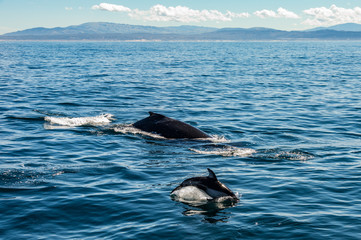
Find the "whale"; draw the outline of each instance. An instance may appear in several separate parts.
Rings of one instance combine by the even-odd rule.
[[[188,203],[193,202],[221,202],[229,200],[233,202],[237,202],[239,200],[235,194],[226,186],[218,180],[215,174],[211,169],[207,168],[209,175],[207,176],[195,177],[184,180],[179,186],[172,190],[171,195],[172,198],[179,201]]]
[[[209,135],[198,129],[188,124],[178,120],[164,116],[164,115],[152,112],[149,112],[149,116],[132,124],[132,126],[143,131],[151,133],[155,133],[163,137],[171,139],[192,139],[211,138]]]

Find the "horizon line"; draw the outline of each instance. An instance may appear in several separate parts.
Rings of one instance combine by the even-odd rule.
[[[211,27],[199,25],[187,25],[189,24],[175,25],[161,26],[151,25],[135,24],[121,23],[105,21],[91,21],[89,22],[85,22],[78,24],[74,24],[68,25],[64,27],[56,26],[58,27],[43,27],[41,26],[28,28],[4,33],[0,35],[1,36],[11,33],[14,33],[38,28],[41,29],[49,29],[62,28],[66,28],[74,26],[80,26],[85,24],[96,23],[104,23],[115,24],[133,26],[138,26],[151,27],[162,28],[183,27],[197,27],[201,28],[218,29],[258,29],[256,28],[263,29],[268,29],[282,31],[290,32],[295,31],[307,31],[315,29],[325,29],[330,28],[335,26],[344,25],[350,24],[359,25],[361,26],[361,24],[351,22],[333,25],[326,27],[315,27],[302,30],[288,30],[275,28],[258,26],[252,27]]]

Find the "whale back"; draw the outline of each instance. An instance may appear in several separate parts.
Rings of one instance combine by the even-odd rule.
[[[152,112],[150,112],[148,117],[134,123],[133,126],[143,131],[155,133],[167,138],[186,138],[190,139],[195,138],[210,138],[210,136],[198,129],[188,124],[175,119],[170,118],[163,115]]]

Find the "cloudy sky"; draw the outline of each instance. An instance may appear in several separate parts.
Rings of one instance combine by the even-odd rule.
[[[0,0],[0,34],[35,27],[63,27],[71,25],[76,25],[87,22],[110,22],[143,25],[166,26],[192,25],[218,27],[239,27],[243,28],[256,27],[266,27],[284,30],[302,30],[320,26],[329,26],[348,22],[361,23],[361,0],[255,0],[251,1],[241,0],[223,0],[219,1],[207,0],[101,0]]]

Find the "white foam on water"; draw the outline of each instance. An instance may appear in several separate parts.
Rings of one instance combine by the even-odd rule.
[[[223,148],[211,148],[206,150],[202,150],[191,148],[190,149],[190,150],[200,154],[212,155],[229,156],[238,156],[245,157],[250,156],[255,153],[256,153],[256,150],[248,148],[240,148],[231,146],[227,146]]]
[[[211,135],[211,138],[207,138],[203,140],[205,140],[212,141],[210,142],[217,143],[224,143],[231,142],[224,137],[225,136],[215,135]]]
[[[291,151],[290,152],[286,151],[282,151],[282,152],[276,154],[275,157],[275,158],[284,159],[299,161],[306,161],[313,158],[313,155],[301,152],[297,152]]]
[[[159,139],[166,139],[166,138],[157,134],[153,133],[146,132],[134,127],[132,124],[121,124],[123,125],[118,125],[112,129],[116,132],[117,132],[125,134],[132,134],[136,135],[138,134],[143,135],[154,138]]]
[[[76,127],[79,126],[98,126],[110,124],[113,119],[114,121],[114,116],[110,114],[101,114],[101,115],[90,117],[77,117],[73,118],[67,117],[54,117],[48,116],[43,119],[53,125],[54,124],[60,126]],[[46,127],[51,129],[56,128],[58,127],[54,126],[46,126]]]

